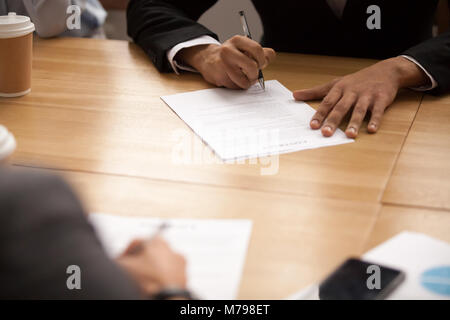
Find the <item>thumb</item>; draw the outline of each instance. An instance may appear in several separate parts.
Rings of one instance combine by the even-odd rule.
[[[275,60],[276,56],[276,53],[273,49],[269,48],[263,48],[265,59],[266,57],[266,64],[262,67],[264,68],[266,67]]]

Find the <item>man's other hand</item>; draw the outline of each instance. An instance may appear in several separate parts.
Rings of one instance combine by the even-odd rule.
[[[356,138],[367,112],[372,112],[367,128],[369,133],[376,133],[380,126],[385,109],[393,102],[400,88],[421,86],[427,84],[429,79],[423,71],[414,63],[403,57],[396,57],[379,62],[369,67],[352,74],[334,80],[326,84],[310,89],[294,91],[294,99],[302,101],[323,99],[310,123],[311,128],[316,130],[321,128],[322,134],[327,137],[332,136],[348,112],[352,110],[352,115],[345,132],[349,138]]]

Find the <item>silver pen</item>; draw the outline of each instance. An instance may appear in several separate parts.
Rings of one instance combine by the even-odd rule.
[[[248,25],[246,17],[244,11],[240,11],[239,13],[241,21],[242,26],[245,34],[249,39],[252,39],[250,31]],[[263,90],[265,91],[265,85],[264,78],[263,74],[261,70],[259,70],[258,79],[260,85]]]

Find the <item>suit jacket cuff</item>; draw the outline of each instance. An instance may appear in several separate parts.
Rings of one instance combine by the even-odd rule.
[[[206,36],[201,36],[191,40],[180,43],[174,46],[174,47],[167,51],[167,58],[173,70],[177,74],[179,74],[179,69],[194,72],[198,71],[189,66],[183,65],[178,62],[174,59],[177,53],[182,49],[201,45],[216,44],[220,45],[220,42],[210,36],[204,35]]]
[[[450,32],[446,32],[434,38],[429,39],[403,52],[402,54],[412,58],[419,63],[421,67],[429,73],[433,77],[437,84],[436,88],[430,92],[434,94],[442,94],[450,91]]]
[[[218,40],[218,36],[201,25],[196,24],[190,26],[184,27],[181,29],[160,33],[156,35],[146,35],[145,31],[142,31],[135,41],[142,47],[160,72],[173,72],[172,67],[166,56],[167,51],[180,43],[197,38],[201,36],[208,35]]]
[[[400,56],[414,63],[415,64],[426,74],[430,81],[430,85],[426,86],[416,87],[410,88],[417,91],[428,91],[433,89],[437,87],[438,84],[431,74],[421,65],[418,61],[411,57],[406,55],[402,55]]]

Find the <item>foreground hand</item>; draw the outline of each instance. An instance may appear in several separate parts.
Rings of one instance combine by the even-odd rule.
[[[211,44],[192,47],[183,49],[176,55],[175,59],[180,62],[191,66],[201,73],[204,79],[208,82],[220,87],[225,87],[233,89],[247,89],[257,81],[259,70],[265,68],[274,60],[276,55],[274,50],[269,48],[263,48],[260,44],[255,41],[243,36],[235,36],[221,45]]]
[[[165,241],[158,237],[151,241],[137,240],[133,241],[122,255],[117,259],[119,263],[130,275],[137,283],[145,296],[149,297],[154,295],[164,288],[169,288],[174,287],[182,289],[186,289],[186,263],[183,257],[173,252]]]
[[[414,63],[402,57],[385,60],[357,72],[332,81],[324,85],[310,89],[294,91],[294,99],[303,101],[323,99],[310,123],[312,130],[322,128],[322,134],[327,137],[332,136],[348,112],[353,108],[351,119],[345,132],[348,137],[355,138],[366,115],[367,111],[371,111],[371,117],[367,128],[369,133],[375,133],[379,128],[385,110],[394,100],[400,88],[424,85],[429,81],[425,73]]]

